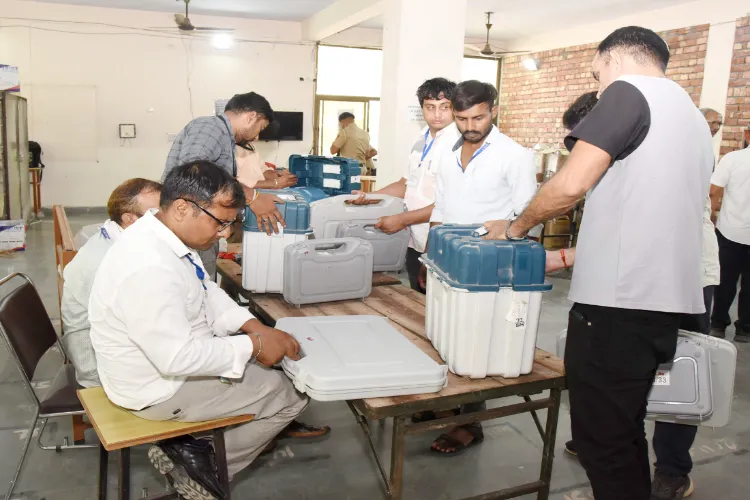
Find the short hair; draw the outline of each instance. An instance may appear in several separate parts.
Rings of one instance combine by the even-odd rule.
[[[242,94],[235,94],[227,103],[224,110],[225,112],[229,111],[237,113],[255,112],[263,116],[270,122],[274,121],[274,113],[267,99],[259,94],[252,92]]]
[[[446,99],[450,101],[456,89],[457,84],[445,78],[438,77],[438,78],[429,79],[419,86],[416,93],[421,108],[423,106],[425,100],[435,100]]]
[[[563,114],[562,121],[564,127],[569,130],[573,130],[586,116],[594,107],[598,103],[597,91],[585,93],[578,97]]]
[[[698,109],[706,119],[707,114],[711,112],[713,112],[717,114],[720,118],[724,118],[723,117],[722,113],[712,108],[708,108],[707,107],[703,108]]]
[[[653,31],[642,27],[630,26],[617,29],[604,39],[598,47],[597,52],[600,56],[609,57],[608,53],[614,49],[621,49],[633,57],[639,65],[644,65],[650,62],[658,66],[662,71],[666,71],[670,56],[669,48],[666,41]]]
[[[244,207],[246,200],[242,186],[234,177],[224,169],[211,162],[202,160],[188,163],[177,167],[171,170],[164,180],[160,198],[160,206],[163,210],[168,208],[178,199],[190,200],[204,207],[208,207],[213,203],[216,196],[222,194],[228,194],[230,198],[229,203],[221,204],[226,208],[232,208],[239,209]]]
[[[459,111],[465,111],[478,104],[486,103],[491,108],[495,106],[498,93],[493,85],[475,80],[469,80],[458,84],[451,98],[451,100],[454,110]]]
[[[338,120],[340,122],[346,119],[350,119],[349,118],[353,119],[356,117],[350,112],[344,112],[339,115]]]
[[[116,187],[109,197],[107,204],[107,210],[110,219],[118,225],[122,225],[122,218],[125,213],[132,213],[139,216],[143,216],[137,199],[140,194],[148,192],[155,192],[159,193],[163,186],[158,182],[142,178],[134,178],[126,181]]]

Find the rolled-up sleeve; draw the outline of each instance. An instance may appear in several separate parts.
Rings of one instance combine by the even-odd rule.
[[[186,310],[187,305],[177,297],[185,297],[184,284],[175,273],[161,267],[150,267],[138,270],[123,281],[118,289],[119,303],[130,340],[138,346],[158,371],[164,376],[182,377],[187,376],[223,376],[229,378],[239,378],[243,375],[245,366],[252,356],[253,344],[248,336],[195,338],[192,333],[192,327],[187,318]],[[223,322],[228,326],[241,321],[240,314],[227,315],[225,311]],[[147,282],[149,287],[142,286]]]

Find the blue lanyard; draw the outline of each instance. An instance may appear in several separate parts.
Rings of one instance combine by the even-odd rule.
[[[220,118],[224,124],[230,137],[231,141],[231,153],[233,165],[233,177],[236,177],[238,172],[237,164],[235,154],[235,141],[234,136],[230,128],[226,115],[222,115]]]
[[[102,228],[101,226],[100,231],[101,235],[106,239],[109,240],[111,240],[111,238],[108,233],[103,226]]]
[[[467,169],[469,165],[469,164],[485,150],[489,145],[489,143],[485,142],[481,148],[475,152],[469,161],[468,165],[467,163]],[[458,166],[462,169],[462,172],[464,170],[460,160],[460,154],[457,158],[456,157]]]
[[[420,161],[418,168],[421,167],[422,162],[430,151],[435,141],[434,137],[430,142],[428,147],[427,141],[430,131],[428,127],[428,129],[425,133],[425,141]]]
[[[194,267],[195,269],[196,275],[201,282],[201,286],[202,285],[204,290],[208,290],[204,282],[205,278],[205,273],[203,269],[201,267],[196,264],[189,254],[185,256],[187,257],[187,258]]]

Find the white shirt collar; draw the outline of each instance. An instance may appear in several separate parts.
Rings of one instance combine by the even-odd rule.
[[[141,219],[140,223],[147,225],[161,240],[165,242],[176,255],[180,258],[191,253],[190,249],[168,228],[158,219],[154,215],[159,211],[156,209],[150,209]]]
[[[104,238],[112,241],[116,241],[122,233],[123,229],[116,223],[110,219],[107,219],[102,225],[100,229],[101,234]]]
[[[484,147],[485,144],[489,145],[501,138],[500,132],[497,127],[493,123],[492,129],[486,138],[485,137],[484,143],[479,147]],[[464,140],[462,135],[460,135],[458,140],[453,147],[453,152],[460,155],[460,150]]]

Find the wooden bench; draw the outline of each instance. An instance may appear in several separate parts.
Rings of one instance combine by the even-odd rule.
[[[390,499],[401,499],[406,436],[524,413],[530,413],[542,438],[543,445],[539,479],[522,485],[478,496],[473,499],[509,499],[537,492],[537,499],[547,500],[549,496],[561,393],[565,386],[563,362],[551,354],[537,348],[532,373],[517,378],[489,377],[482,379],[470,379],[449,373],[447,386],[437,393],[357,400],[348,402],[368,441]],[[392,326],[434,360],[445,364],[425,335],[425,296],[402,285],[373,287],[371,295],[363,300],[354,300],[307,305],[299,307],[289,305],[279,295],[267,294],[250,295],[250,309],[267,324],[274,325],[277,320],[285,317],[359,315],[377,315],[387,317]],[[413,413],[431,410],[449,410],[464,404],[502,398],[520,395],[525,401],[478,412],[449,417],[423,423],[412,423],[410,418]],[[390,471],[387,475],[370,435],[368,420],[381,420],[386,418],[394,419]],[[546,422],[544,427],[535,411],[547,408]],[[534,399],[530,397],[548,390],[548,396]]]
[[[118,482],[119,500],[130,499],[130,448],[134,446],[153,443],[180,436],[211,431],[219,470],[219,479],[229,500],[229,483],[227,471],[225,446],[223,432],[226,427],[253,421],[253,414],[195,423],[168,421],[154,421],[143,419],[112,403],[107,397],[102,387],[77,390],[77,394],[100,441],[98,500],[106,499],[107,487],[108,453],[114,451],[120,450]],[[178,498],[175,491],[153,497],[148,500]]]

